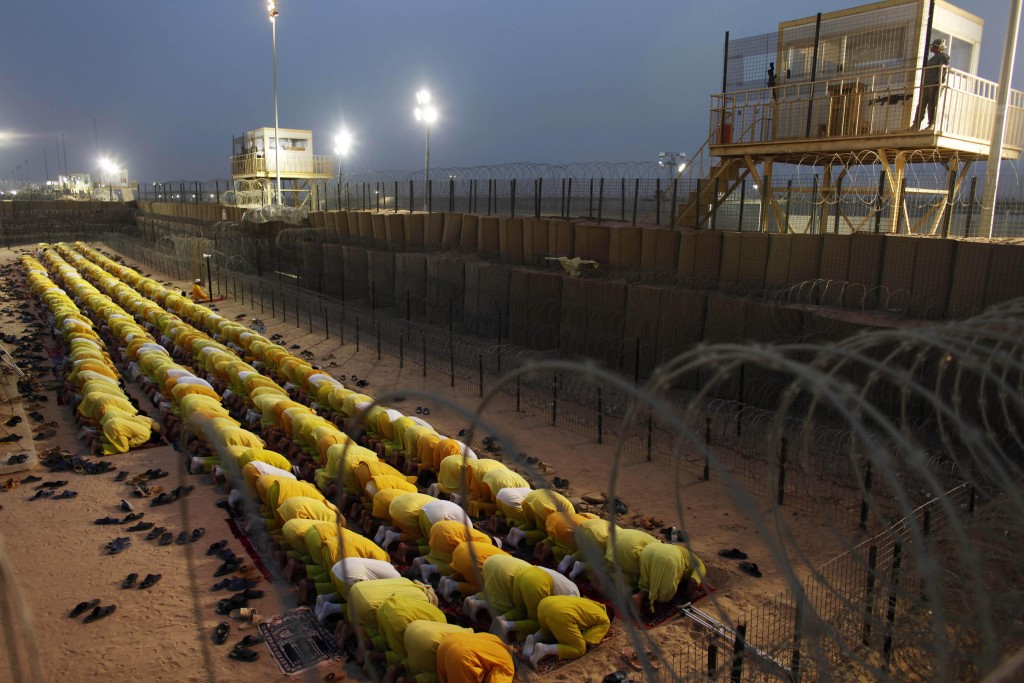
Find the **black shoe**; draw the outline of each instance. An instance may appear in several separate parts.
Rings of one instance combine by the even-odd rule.
[[[215,577],[219,577],[234,573],[242,565],[242,558],[236,557],[222,563],[222,564],[217,570],[214,575]]]
[[[156,583],[162,578],[162,574],[147,574],[147,575],[138,588],[143,589],[147,589],[151,587]]]
[[[138,573],[130,573],[124,580],[121,585],[122,589],[128,589],[133,588],[135,584],[138,577]]]
[[[153,528],[154,524],[153,522],[138,522],[137,524],[131,527],[126,528],[126,531],[132,532],[137,531],[145,531],[149,530]]]

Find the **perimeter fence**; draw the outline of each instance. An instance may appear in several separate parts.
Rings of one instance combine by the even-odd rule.
[[[629,458],[674,465],[686,479],[707,481],[718,475],[711,461],[696,446],[710,446],[731,475],[751,493],[795,510],[821,511],[844,526],[884,523],[899,517],[899,503],[888,482],[864,480],[861,462],[850,455],[854,439],[849,427],[825,411],[809,416],[789,416],[779,423],[777,411],[769,409],[792,379],[751,363],[716,374],[711,366],[696,368],[671,381],[664,396],[684,418],[694,442],[681,444],[678,432],[644,405],[637,408],[630,392],[571,372],[530,373],[502,382],[503,376],[532,362],[562,357],[556,332],[553,349],[539,351],[512,343],[499,313],[495,313],[492,341],[462,332],[460,305],[453,297],[428,321],[410,317],[412,302],[387,300],[387,306],[343,301],[298,287],[279,275],[279,280],[233,271],[212,259],[210,278],[212,293],[248,306],[254,318],[268,316],[294,325],[297,334],[318,334],[341,345],[353,345],[357,352],[397,359],[401,368],[419,368],[422,378],[483,397],[487,388],[499,384],[496,407],[537,417],[599,443],[614,443]],[[596,359],[589,362],[619,371],[631,368],[634,387],[652,380],[649,371],[661,362],[656,348],[638,338],[631,349],[596,332],[593,339],[580,339],[573,357]],[[107,234],[103,241],[117,252],[180,280],[207,276],[202,256],[180,249],[159,251],[125,235]],[[747,402],[716,398],[717,394],[735,395],[730,383],[739,382]],[[955,467],[951,467],[945,483],[960,481]],[[568,315],[588,316],[582,308],[568,310]],[[895,441],[885,446],[896,455],[901,447]],[[424,292],[440,283],[430,282],[417,289]],[[764,437],[769,430],[777,434],[772,440]],[[530,306],[548,305],[539,299]],[[781,305],[775,313],[786,315]]]
[[[808,154],[805,159],[773,166],[771,188],[781,214],[766,204],[766,191],[749,177],[709,189],[709,180],[694,168],[678,173],[655,162],[589,163],[558,165],[527,163],[432,169],[426,183],[422,171],[367,171],[319,181],[317,206],[304,206],[307,211],[340,210],[369,210],[381,212],[440,212],[521,217],[576,219],[637,225],[673,226],[673,220],[694,197],[713,197],[708,205],[696,207],[697,223],[714,230],[759,231],[763,221],[768,232],[784,230],[812,234],[886,233],[891,215],[898,214],[898,230],[958,237],[978,237],[984,191],[985,163],[977,164],[957,177],[938,153],[928,150],[913,155],[906,165],[906,186],[914,191],[895,193],[884,190],[885,165],[875,152],[862,152],[855,159]],[[145,183],[138,188],[142,200],[187,203],[230,203],[236,200],[235,183],[229,179]],[[1004,163],[994,215],[994,237],[1024,237],[1024,183],[1016,163]],[[823,176],[823,167],[843,168],[844,181],[826,189]],[[255,201],[266,203],[271,199],[257,192]]]
[[[936,637],[933,620],[937,610],[948,627],[960,633],[951,640],[981,640],[969,606],[962,604],[965,592],[956,573],[961,558],[942,556],[942,549],[956,543],[960,534],[975,532],[984,521],[975,518],[977,502],[975,489],[962,485],[924,504],[885,531],[858,544],[830,562],[813,569],[793,587],[731,621],[720,622],[698,608],[684,607],[680,613],[690,619],[692,642],[666,655],[672,680],[699,681],[788,681],[828,679],[929,681],[941,679],[965,680],[977,675],[977,662],[972,652],[945,647],[947,635]]]

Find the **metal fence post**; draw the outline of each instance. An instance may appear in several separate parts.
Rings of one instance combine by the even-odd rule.
[[[662,224],[662,178],[654,178],[654,224],[658,225]]]
[[[946,204],[941,236],[944,238],[948,238],[954,203],[954,197],[957,175],[957,168],[953,168],[950,175]]]
[[[648,412],[647,429],[646,452],[647,462],[653,461],[653,411]]]
[[[876,208],[874,228],[874,234],[880,234],[881,214],[883,205],[883,201],[885,178],[885,172],[883,169],[880,173],[878,188],[876,199]]]
[[[515,216],[516,194],[516,180],[514,177],[510,182],[510,192],[511,196],[510,200],[511,204],[510,211],[510,215],[513,219]]]
[[[479,371],[478,378],[478,387],[479,397],[482,398],[484,390],[484,375],[483,358],[482,354],[478,354],[478,367]]]
[[[788,447],[788,441],[785,437],[780,439],[779,462],[779,470],[777,490],[777,504],[781,506],[784,502],[785,490],[786,468],[786,463]]]
[[[869,645],[872,628],[872,621],[874,590],[875,586],[877,561],[877,546],[873,545],[869,547],[868,566],[868,571],[866,579],[862,633],[862,643],[865,647]]]
[[[558,375],[553,375],[552,389],[551,418],[551,424],[556,426],[557,414],[558,386]]]
[[[975,204],[977,180],[977,175],[972,177],[972,178],[968,202],[968,207],[966,219],[965,232],[964,236],[969,238],[971,236],[971,232],[974,204]]]
[[[426,338],[425,334],[422,338],[422,362],[423,366],[422,371],[422,377],[426,379],[427,373],[427,355]]]
[[[860,508],[860,517],[859,526],[862,530],[867,528],[868,512],[869,514],[868,496],[871,489],[872,481],[872,467],[870,461],[865,464],[864,483],[864,488]]]
[[[597,219],[598,223],[601,223],[603,216],[603,206],[604,188],[604,184],[605,179],[603,177],[599,179],[598,206],[598,214]]]
[[[518,375],[516,378],[515,401],[515,412],[521,412],[521,383],[520,378]]]
[[[601,387],[597,387],[597,440],[598,444],[603,444],[603,410],[602,391]]]
[[[674,178],[672,182],[672,189],[670,210],[669,219],[669,226],[674,230],[676,222],[677,193],[678,189],[678,178]]]
[[[399,339],[399,368],[402,369],[404,368],[404,334],[400,332]]]
[[[640,178],[635,179],[634,190],[633,204],[632,215],[632,225],[635,226],[636,225],[637,217],[639,193]]]
[[[378,361],[382,359],[381,344],[381,326],[378,322],[377,327],[377,357]]]
[[[896,617],[902,545],[896,541],[893,546],[892,562],[890,573],[890,587],[886,620],[887,625],[886,636],[883,645],[884,667],[887,671],[891,661],[894,633],[894,623]]]
[[[453,389],[455,385],[455,375],[454,370],[455,366],[454,359],[454,345],[453,336],[450,335],[449,340],[449,349],[450,371],[450,385]]]
[[[739,624],[736,629],[730,678],[730,683],[740,683],[742,675],[746,628],[746,624]]]

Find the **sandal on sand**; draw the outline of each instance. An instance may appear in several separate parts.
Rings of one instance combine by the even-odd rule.
[[[162,574],[148,574],[139,586],[140,590],[150,588],[162,578]]]
[[[254,616],[259,616],[259,611],[255,608],[244,607],[237,609],[231,610],[230,615],[232,618],[249,620]]]
[[[76,607],[71,610],[69,614],[69,618],[76,618],[87,611],[97,606],[101,601],[97,599],[92,599],[94,600],[80,602]]]
[[[265,642],[262,636],[250,634],[246,636],[234,646],[237,649],[248,647]]]
[[[225,539],[214,543],[210,545],[206,553],[207,557],[213,555],[227,546],[228,541]]]
[[[644,667],[644,663],[636,651],[632,648],[627,648],[621,651],[620,655],[623,661],[629,665],[633,669],[637,671],[642,671]],[[648,650],[644,653],[646,661],[653,669],[657,670],[661,668],[661,663],[653,651]]]
[[[739,565],[739,569],[745,573],[752,576],[757,578],[761,578],[762,574],[759,569],[757,563],[747,562],[741,562]]]
[[[261,615],[253,615],[248,622],[244,622],[238,626],[238,631],[243,631],[250,630],[257,627],[259,624],[264,622],[267,619]]]
[[[730,549],[723,549],[718,551],[718,555],[725,558],[745,560],[748,557],[746,553],[736,548],[732,548]]]
[[[135,584],[138,577],[138,573],[130,573],[124,580],[121,585],[121,589],[128,589],[133,588]]]
[[[83,623],[90,623],[110,615],[116,610],[116,605],[109,605],[104,607],[96,606],[89,615],[87,615],[83,621]]]
[[[231,650],[229,657],[236,660],[247,662],[252,662],[259,658],[259,652],[248,648],[243,647],[241,648],[236,648]]]
[[[226,642],[230,629],[230,624],[226,622],[222,622],[217,625],[214,631],[212,638],[212,642],[217,645],[220,645]]]
[[[173,533],[169,532],[164,532],[161,536],[159,541],[159,545],[163,546],[171,544],[173,541]]]
[[[146,535],[145,540],[154,540],[161,536],[166,531],[165,527],[160,526],[153,529]]]
[[[190,541],[190,534],[186,531],[182,530],[179,534],[176,540],[177,545],[182,545]]]

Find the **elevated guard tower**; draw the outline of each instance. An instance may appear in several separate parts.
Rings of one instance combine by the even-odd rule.
[[[241,205],[253,207],[273,203],[277,177],[280,170],[282,203],[288,206],[299,207],[305,205],[317,208],[319,199],[325,195],[326,181],[334,176],[334,157],[313,154],[313,135],[311,130],[280,128],[280,142],[275,135],[275,128],[271,126],[247,131],[241,136],[233,138],[233,153],[231,159],[232,180]]]
[[[776,33],[735,41],[726,40],[722,92],[711,96],[709,137],[679,178],[685,191],[676,215],[676,225],[699,229],[709,228],[716,210],[749,176],[760,195],[759,230],[795,231],[772,179],[775,167],[783,163],[814,167],[814,184],[809,188],[786,189],[813,193],[814,214],[802,230],[822,232],[841,192],[878,196],[877,207],[844,219],[842,232],[854,232],[879,223],[871,220],[883,204],[890,206],[884,231],[936,234],[946,208],[945,194],[954,195],[972,162],[988,159],[999,85],[976,76],[984,21],[944,0],[887,0],[872,4],[780,23]],[[924,69],[932,40],[943,39],[951,63],[941,71],[935,120],[915,128],[915,113],[928,86]],[[1024,138],[1024,94],[1011,91],[1003,158],[1019,159]],[[911,163],[941,164],[947,183],[933,187],[913,186],[919,174],[908,174]],[[911,220],[903,200],[914,193],[933,194],[932,210]]]

